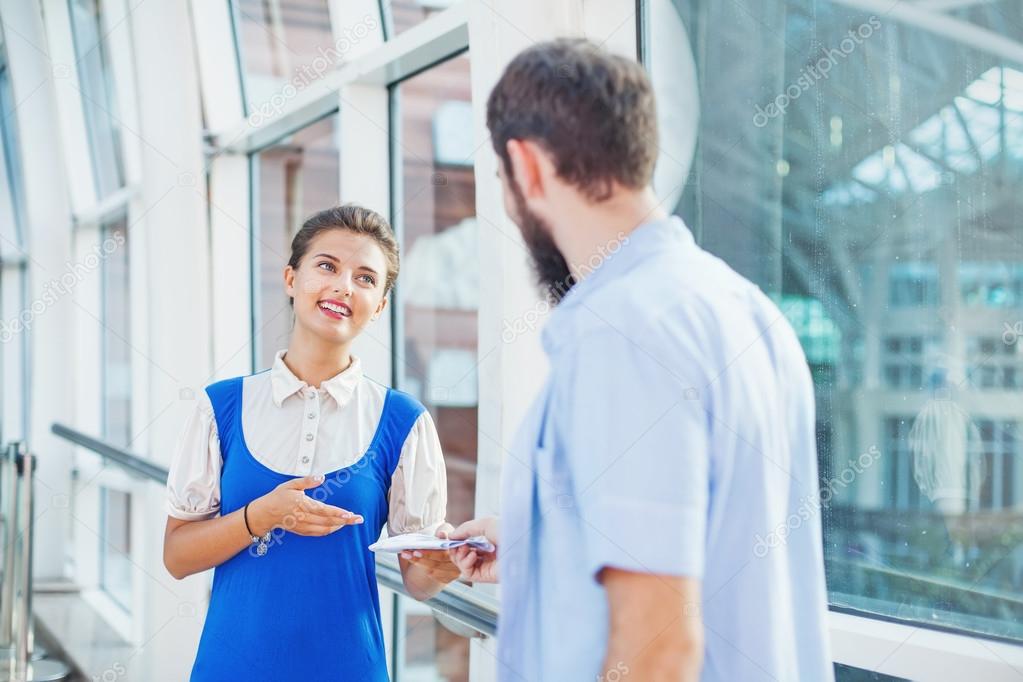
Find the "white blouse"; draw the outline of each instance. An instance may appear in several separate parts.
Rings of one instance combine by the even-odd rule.
[[[242,429],[251,453],[260,463],[283,474],[299,476],[325,474],[356,463],[368,449],[380,420],[387,388],[364,377],[359,359],[353,356],[351,366],[314,389],[296,376],[283,361],[285,351],[278,351],[271,370],[243,378],[242,393]],[[431,415],[424,410],[408,434],[392,479],[389,495],[388,533],[434,532],[445,520],[447,499],[446,472],[440,442]],[[216,422],[208,395],[201,390],[195,408],[182,430],[170,470],[167,486],[167,514],[183,520],[202,520],[218,515],[220,507],[220,479],[222,460]]]

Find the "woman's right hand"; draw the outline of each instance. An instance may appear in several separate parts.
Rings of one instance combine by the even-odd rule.
[[[347,525],[363,523],[363,518],[359,515],[344,509],[321,502],[306,495],[305,490],[319,485],[324,481],[324,476],[307,476],[289,480],[280,484],[275,489],[250,503],[248,511],[249,524],[253,533],[262,535],[277,527],[304,536],[325,536]]]

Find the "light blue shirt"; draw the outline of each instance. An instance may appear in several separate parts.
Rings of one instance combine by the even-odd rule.
[[[550,379],[526,419],[505,464],[500,559],[502,591],[498,654],[501,679],[560,682],[629,679],[621,664],[602,671],[609,627],[606,593],[596,579],[602,567],[697,578],[702,581],[702,602],[689,612],[702,614],[706,641],[702,681],[804,680],[819,682],[833,679],[829,648],[816,457],[813,384],[798,339],[778,308],[755,286],[698,246],[681,220],[674,218],[640,226],[592,273],[572,289],[550,317],[542,338],[551,363]]]

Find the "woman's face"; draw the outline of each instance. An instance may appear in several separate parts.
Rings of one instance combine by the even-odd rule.
[[[343,229],[332,229],[320,233],[312,239],[305,255],[300,261],[297,269],[287,266],[284,273],[287,294],[294,298],[296,325],[332,343],[348,343],[358,335],[365,326],[380,315],[386,304],[384,293],[387,271],[387,260],[380,246],[372,237]]]

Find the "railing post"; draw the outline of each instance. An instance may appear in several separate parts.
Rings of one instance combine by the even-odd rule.
[[[32,562],[33,554],[35,458],[21,442],[13,442],[5,449],[0,467],[1,484],[0,492],[6,499],[0,501],[0,510],[7,515],[4,519],[4,571],[2,593],[3,634],[7,634],[9,638],[0,644],[7,645],[4,662],[8,682],[55,682],[68,679],[70,670],[63,662],[51,660],[31,660],[34,636],[32,617]]]
[[[32,628],[31,617],[31,594],[33,507],[33,491],[34,457],[26,449],[21,442],[13,444],[18,474],[17,516],[17,533],[20,540],[15,569],[16,589],[20,591],[15,600],[13,625],[14,643],[14,659],[12,669],[13,680],[26,680],[28,676],[29,646]]]
[[[14,643],[13,630],[13,604],[15,595],[16,583],[14,579],[17,535],[16,530],[17,506],[17,469],[14,443],[6,445],[0,454],[0,538],[3,544],[2,565],[0,579],[0,649],[5,659],[13,656]]]

